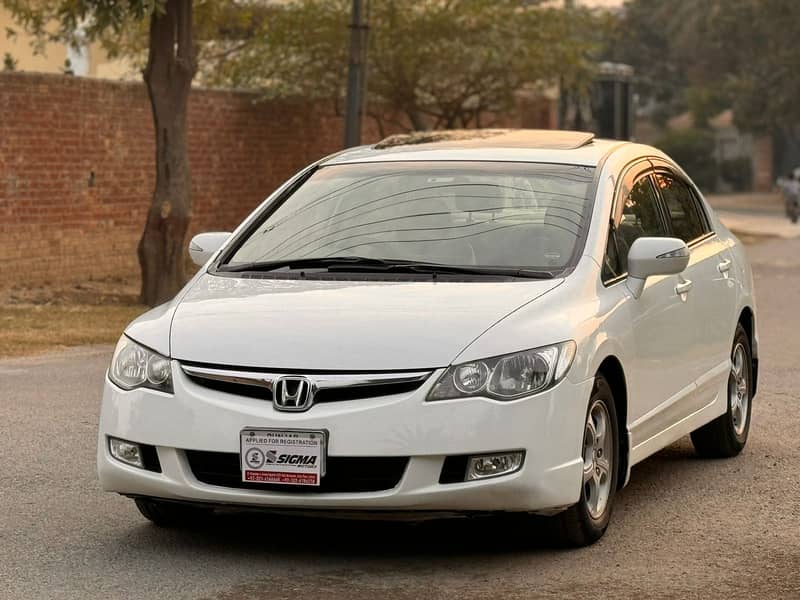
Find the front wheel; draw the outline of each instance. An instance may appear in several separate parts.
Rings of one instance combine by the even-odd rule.
[[[752,360],[749,339],[743,327],[739,324],[736,330],[731,355],[731,367],[727,388],[728,404],[726,413],[690,434],[692,442],[698,454],[705,457],[725,458],[738,455],[745,446],[749,431],[752,406]]]
[[[583,469],[580,500],[575,505],[552,518],[558,540],[562,544],[575,547],[590,545],[602,537],[610,521],[617,484],[619,457],[619,439],[616,410],[612,392],[607,380],[601,375],[597,375],[591,396],[585,424],[582,453],[583,459]]]

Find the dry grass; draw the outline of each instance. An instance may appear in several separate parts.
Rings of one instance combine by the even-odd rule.
[[[145,307],[133,305],[122,306],[118,305],[95,306],[87,305],[50,305],[14,304],[0,306],[0,358],[35,354],[56,349],[87,344],[114,343],[129,322],[144,311]]]
[[[116,342],[127,324],[147,309],[137,303],[138,286],[136,281],[110,279],[101,281],[84,282],[74,285],[7,289],[0,292],[0,358],[29,355],[81,345],[111,343]]]

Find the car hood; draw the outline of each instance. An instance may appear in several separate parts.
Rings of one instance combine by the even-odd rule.
[[[447,366],[459,352],[494,324],[516,309],[558,286],[563,279],[540,280],[456,282],[448,281],[354,281],[259,279],[214,276],[206,274],[200,277],[176,307],[171,328],[170,352],[173,358],[183,361],[235,366],[283,369],[367,371],[433,368]]]

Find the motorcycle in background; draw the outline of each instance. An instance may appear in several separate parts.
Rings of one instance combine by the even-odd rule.
[[[783,178],[779,178],[777,182],[778,186],[781,190],[785,205],[786,214],[792,223],[797,223],[800,218],[800,174],[797,169],[787,177]]]

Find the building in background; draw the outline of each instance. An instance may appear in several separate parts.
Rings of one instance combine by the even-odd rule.
[[[141,77],[127,61],[118,59],[110,60],[101,46],[95,43],[76,48],[72,48],[62,43],[47,43],[41,52],[37,52],[32,44],[32,37],[26,34],[13,19],[9,11],[0,6],[0,70],[10,70],[55,73],[65,73],[83,76],[112,79],[137,79]]]
[[[768,192],[773,188],[775,179],[775,162],[772,136],[765,134],[755,134],[742,131],[735,125],[733,109],[726,109],[708,120],[707,130],[713,137],[714,142],[712,154],[718,170],[713,191],[724,193],[745,191]],[[686,112],[669,119],[666,125],[666,131],[684,132],[696,129],[697,125],[691,113]],[[647,143],[658,144],[658,138],[666,133],[656,129],[649,132],[654,138],[643,140]]]

